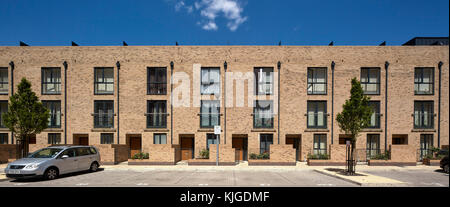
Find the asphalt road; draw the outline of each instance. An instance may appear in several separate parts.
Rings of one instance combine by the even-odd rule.
[[[349,187],[357,185],[335,178],[315,172],[312,170],[290,171],[255,171],[233,170],[184,170],[180,171],[154,170],[127,170],[108,169],[93,173],[84,172],[65,175],[55,180],[48,181],[39,179],[25,180],[9,180],[0,182],[0,187],[25,187],[37,187],[41,186],[52,187],[79,187],[83,186],[100,187],[111,186],[122,187],[155,186],[177,186],[181,187],[222,186],[249,186],[253,187],[284,186],[306,186],[310,187],[323,186],[347,186]]]
[[[270,186],[303,187],[357,187],[358,185],[336,178],[315,172],[313,169],[305,169],[287,170],[277,169],[273,170],[261,169],[252,170],[232,169],[223,170],[219,169],[188,169],[184,170],[148,169],[143,168],[135,169],[124,169],[106,168],[94,173],[83,172],[65,175],[55,180],[47,181],[38,179],[26,180],[12,180],[0,181],[0,187],[101,187],[113,186],[120,187],[173,186],[187,187],[210,186],[237,186],[266,187]],[[365,169],[360,171],[376,175],[386,177],[406,182],[408,186],[449,187],[449,176],[440,170],[420,169],[405,169],[369,170]]]

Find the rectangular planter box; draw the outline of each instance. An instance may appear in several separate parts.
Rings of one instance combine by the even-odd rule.
[[[423,163],[424,165],[433,166],[440,166],[440,160],[434,160],[426,159],[427,158],[423,159]]]
[[[417,163],[415,162],[396,162],[389,160],[369,160],[368,163],[369,166],[416,166]]]
[[[307,162],[308,165],[311,166],[344,166],[347,164],[344,162],[337,162],[329,160],[322,160],[308,159]]]
[[[262,160],[255,160],[249,159],[248,161],[248,165],[251,166],[296,166],[296,162],[278,162],[270,161],[270,159]]]
[[[188,160],[188,166],[215,166],[216,164],[216,162],[209,159],[190,159],[192,160]],[[218,162],[219,166],[232,166],[236,165],[236,162]]]
[[[128,161],[128,165],[173,165],[176,163],[170,162],[159,162],[151,161],[148,159],[141,159],[143,160],[135,159],[129,159]]]

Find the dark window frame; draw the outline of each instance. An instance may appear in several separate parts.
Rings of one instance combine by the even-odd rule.
[[[206,139],[206,149],[209,150],[209,145],[212,144],[216,144],[216,140],[218,137],[218,142],[220,145],[220,135],[216,135],[212,133],[207,133],[206,136],[207,134]],[[209,144],[209,140],[214,140],[210,143]],[[218,136],[217,138],[215,137]]]
[[[0,128],[8,128],[2,123],[4,122],[3,118],[3,114],[8,112],[9,108],[9,104],[8,100],[1,100],[0,103]],[[3,108],[1,106],[4,104],[6,104],[6,111],[3,111]]]
[[[435,68],[433,67],[418,67],[414,68],[414,95],[434,95],[434,91],[435,89],[434,85],[435,79]],[[416,91],[416,86],[417,84],[419,89],[421,84],[426,84],[431,85],[430,93],[422,93],[418,91]],[[424,70],[431,70],[431,76],[432,74],[431,82],[425,83],[427,82],[423,82],[424,76]],[[416,81],[416,77],[419,70],[420,72],[420,76],[419,81]]]
[[[0,91],[0,95],[8,95],[9,93],[9,88],[10,90],[9,83],[9,71],[7,67],[0,67],[0,81],[0,85],[6,85],[7,87],[6,91]],[[1,76],[3,73],[4,75],[6,70],[6,81],[7,82],[3,82],[3,78],[1,78]]]
[[[327,95],[327,88],[328,80],[327,82],[328,76],[328,68],[326,67],[308,67],[307,72],[307,94],[310,95]],[[314,79],[316,76],[318,72],[318,71],[315,70],[325,70],[325,82],[320,82],[314,81]],[[314,85],[318,84],[316,85],[320,85],[319,84],[325,85],[325,91],[323,92],[315,92],[314,89]],[[310,84],[312,88],[312,92],[309,91],[310,86]],[[310,74],[312,75],[311,80],[312,78],[312,82],[310,82]]]
[[[217,94],[220,94],[221,92],[221,72],[220,67],[201,67],[200,74],[200,91],[201,95],[214,95],[217,93],[211,92],[212,93],[207,93],[203,91],[203,85],[212,85],[217,84],[219,85]],[[211,70],[218,70],[219,74],[219,82],[211,82]],[[203,81],[203,77],[202,72],[203,70],[207,70],[208,72],[208,77],[209,81],[208,84],[204,84]]]
[[[60,95],[61,93],[61,68],[59,67],[42,67],[41,70],[41,94],[44,95]],[[59,89],[59,91],[51,92],[46,91],[44,90],[46,85],[55,85],[53,86],[57,89],[54,90]],[[50,82],[47,82],[47,77],[46,79],[45,74],[50,74]],[[54,79],[58,79],[58,74],[59,76],[59,82]],[[56,86],[60,85],[59,86],[59,87]]]
[[[154,133],[153,136],[153,144],[167,144],[167,134],[165,133]],[[165,143],[161,143],[161,135],[164,135],[165,137]],[[158,141],[160,143],[157,143],[157,139]]]
[[[146,127],[149,128],[166,128],[167,126],[167,105],[166,100],[148,100],[147,103],[146,123]],[[156,123],[150,124],[151,121],[154,116],[158,122],[161,118],[161,123]],[[157,111],[161,111],[163,108],[162,112],[156,113],[158,112],[154,112],[156,108],[160,110]]]
[[[200,111],[200,128],[214,128],[215,124],[214,126],[212,122],[214,116],[217,116],[217,125],[221,125],[220,124],[220,104],[220,100],[201,100]],[[207,107],[208,111],[206,112],[203,111],[203,105],[205,102],[215,102],[215,105],[217,105],[217,115],[215,115],[212,112],[213,107],[211,107],[212,104],[210,103],[208,109]],[[208,120],[208,124],[207,125],[203,125],[203,120],[205,113]]]
[[[433,148],[434,144],[434,135],[432,134],[420,134],[419,146],[420,154],[420,158],[422,158],[427,155],[431,153],[432,153],[431,150]],[[430,146],[426,148],[423,147],[423,145],[424,143],[426,143]]]
[[[100,138],[101,140],[100,139],[100,144],[113,144],[114,142],[114,133],[101,133],[100,136],[101,134]]]
[[[434,101],[414,101],[414,111],[413,118],[414,116],[413,123],[414,129],[433,129],[434,127]],[[431,112],[429,112],[428,116],[430,124],[427,126],[424,124],[425,116],[424,114],[426,107],[427,104],[431,105]],[[420,104],[419,106],[420,108],[418,116],[420,117],[416,117],[416,104]],[[420,125],[416,125],[416,118],[419,118],[419,121],[422,122],[418,124]]]
[[[369,155],[376,155],[380,154],[380,134],[367,134],[366,137],[366,158],[369,158],[370,160],[371,156]],[[375,150],[370,143],[373,143],[374,140],[375,141],[377,146],[376,146]]]
[[[114,67],[95,67],[94,70],[94,95],[113,95],[114,93]],[[107,82],[105,76],[105,70],[112,70],[112,82]],[[105,86],[105,92],[100,92],[98,91],[98,87],[101,83],[102,84]],[[100,78],[103,80],[99,81],[98,80],[99,78],[97,77],[98,73],[96,72],[99,70],[103,71],[101,73],[102,77]],[[106,91],[108,85],[112,85],[112,91]]]
[[[167,67],[147,67],[147,95],[166,95],[167,93]],[[159,74],[163,74],[163,77],[160,77],[164,80],[157,81],[158,77]]]
[[[271,100],[257,100],[253,102],[255,104],[253,108],[253,128],[259,129],[260,128],[274,128],[274,120],[273,105],[273,101]],[[265,118],[263,117],[259,119],[262,119],[261,123],[261,127],[256,125],[257,121],[257,115],[260,110],[262,110],[262,108],[258,108],[260,102],[269,102],[271,118]],[[270,124],[269,125],[265,124],[268,119],[270,120]]]
[[[114,128],[114,101],[112,100],[94,100],[94,124],[94,128]],[[103,111],[107,110],[108,109],[107,105],[110,104],[111,104],[112,113],[111,114],[107,113],[103,113],[101,114],[98,112],[96,112],[96,104],[101,104],[103,108],[104,107]],[[104,119],[102,121],[103,123],[105,122],[104,118],[109,118],[111,119],[110,123],[109,121],[105,121],[111,124],[110,125],[108,124],[95,124],[100,122],[100,119]],[[101,115],[103,115],[102,117],[98,117]],[[100,109],[100,106],[97,108]]]
[[[48,144],[61,144],[61,133],[48,133]],[[59,140],[59,141],[56,140],[60,139]],[[59,134],[59,138],[58,136]]]
[[[314,134],[313,137],[313,154],[315,155],[324,154],[328,154],[327,147],[327,142],[328,142],[327,138],[327,134]],[[320,145],[324,142],[325,144],[325,149],[322,149]],[[319,143],[316,145],[319,147],[316,147],[314,146],[316,142]],[[324,140],[322,143],[321,138],[324,138]],[[325,153],[322,152],[325,151]],[[318,142],[317,141],[318,139]],[[319,153],[316,153],[317,152]]]
[[[48,128],[61,128],[61,101],[59,100],[43,100],[42,102],[45,107],[50,111],[50,119],[49,123]],[[56,108],[55,107],[55,104],[59,104],[59,125],[56,124],[56,121],[57,123],[57,112],[56,114],[52,113],[57,111],[52,109]],[[55,123],[55,124],[51,124],[54,123]]]
[[[8,144],[9,142],[9,133],[0,133],[0,144]]]
[[[328,125],[327,103],[327,101],[322,101],[316,100],[318,101],[307,101],[307,128],[312,129],[327,129]],[[323,120],[324,124],[323,126],[319,126],[318,123],[318,119],[319,117],[318,112],[319,104],[324,104]],[[314,106],[314,125],[309,125],[309,113],[312,106]]]
[[[253,93],[256,95],[273,95],[274,93],[274,67],[254,67],[254,74],[255,78],[254,89],[255,92]],[[260,92],[259,89],[260,84],[259,81],[259,73],[262,68],[262,72],[266,74],[266,76],[268,72],[270,73],[271,81],[272,82],[267,82],[267,80],[261,84],[267,85],[270,84],[271,90],[270,92]],[[267,70],[269,71],[264,71]]]
[[[271,154],[270,153],[270,144],[273,144],[273,134],[260,134],[260,141],[259,139],[260,147],[260,154],[267,153]]]
[[[367,128],[378,129],[380,128],[381,122],[380,105],[380,101],[369,101],[369,106],[372,107],[373,113],[375,113],[375,125],[373,126],[370,125],[370,122],[369,125]],[[374,109],[375,107],[375,111]]]
[[[0,128],[6,128],[6,127],[3,123],[3,114],[8,112],[9,108],[9,105],[8,100],[1,100],[0,103]],[[4,104],[6,104],[6,111],[3,111],[3,108],[1,106]]]
[[[377,67],[362,67],[360,73],[360,82],[363,89],[363,93],[366,95],[380,95],[381,87],[381,68]],[[370,82],[371,75],[370,77],[371,71],[372,70],[376,70],[378,78],[376,83]],[[377,91],[375,92],[368,92],[366,91],[367,87],[367,85],[376,85]],[[365,82],[362,81],[363,75],[363,70],[367,70],[367,76],[365,77],[367,81]]]

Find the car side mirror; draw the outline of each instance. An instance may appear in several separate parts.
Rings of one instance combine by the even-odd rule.
[[[64,155],[60,158],[65,159],[69,157],[70,156],[66,155]]]

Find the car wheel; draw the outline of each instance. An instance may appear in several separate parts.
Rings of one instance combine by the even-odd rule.
[[[448,164],[444,166],[444,171],[445,173],[449,173],[449,165]]]
[[[58,170],[55,168],[50,168],[46,170],[44,174],[44,178],[48,180],[52,180],[57,178],[59,174]]]
[[[93,162],[90,167],[90,171],[92,172],[96,172],[98,170],[99,166],[97,162]]]

